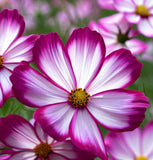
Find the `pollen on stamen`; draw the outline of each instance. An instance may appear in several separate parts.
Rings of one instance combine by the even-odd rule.
[[[135,159],[137,160],[149,160],[147,158],[143,156],[140,156]]]
[[[42,143],[38,145],[33,149],[37,158],[43,158],[43,159],[47,158],[50,153],[52,152],[52,148],[51,145],[50,145],[46,143]]]
[[[149,17],[150,15],[148,8],[147,9],[144,5],[141,5],[137,6],[135,13],[141,16],[142,17]]]
[[[90,94],[87,93],[86,89],[79,88],[73,89],[75,90],[72,89],[69,97],[69,101],[74,108],[84,108],[89,101],[90,101],[89,96],[90,98]]]
[[[4,59],[1,55],[0,57],[0,69],[4,67],[3,66]]]

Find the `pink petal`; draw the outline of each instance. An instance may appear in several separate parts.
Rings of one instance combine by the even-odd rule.
[[[77,81],[77,88],[86,88],[86,86],[88,86],[95,77],[99,71],[103,62],[105,55],[105,45],[103,40],[99,33],[92,31],[88,28],[87,27],[85,28],[80,28],[74,31],[70,37],[68,41],[66,46],[68,50],[68,54],[69,54]]]
[[[111,90],[103,92],[91,97],[87,107],[90,112],[99,123],[106,128],[113,131],[119,131],[132,130],[139,126],[145,116],[145,112],[147,108],[149,105],[148,98],[142,93],[137,91],[116,89],[117,90]]]
[[[35,160],[36,157],[34,152],[26,151],[24,152],[19,152],[10,157],[9,160]]]
[[[137,26],[140,33],[148,37],[153,37],[153,27],[149,21],[148,19],[144,18],[138,23],[138,26]]]
[[[29,106],[38,107],[42,107],[42,106],[54,103],[60,102],[67,101],[68,97],[68,93],[61,89],[57,87],[53,84],[45,77],[31,67],[27,64],[26,63],[22,63],[21,65],[16,68],[15,69],[11,77],[11,79],[13,86],[13,90],[14,94],[18,100],[25,104]]]
[[[148,160],[152,160],[153,158],[153,151],[150,156],[149,154]]]
[[[142,133],[140,128],[136,128],[135,130],[127,132],[123,132],[121,133],[125,142],[128,146],[128,147],[131,151],[132,153],[133,151],[133,155],[138,156],[143,155],[142,150],[142,142],[141,144],[142,138]]]
[[[116,42],[112,44],[107,46],[106,55],[107,56],[112,53],[112,52],[122,48],[124,47],[125,48],[127,47],[123,45],[120,43],[116,43]],[[108,38],[106,39],[105,37],[105,40],[110,40]]]
[[[40,143],[40,142],[37,136],[36,135],[34,130],[30,123],[20,116],[16,115],[8,115],[7,117],[3,118],[1,118],[0,129],[0,130],[4,132],[0,132],[0,139],[3,143],[9,147],[11,147],[21,149],[33,149],[36,145]]]
[[[114,27],[113,29],[113,33],[110,27],[107,27],[111,25],[110,24],[104,23],[103,24],[97,23],[93,21],[92,20],[89,24],[89,25],[91,29],[96,31],[100,33],[104,39],[106,45],[108,48],[108,45],[111,45],[117,42],[117,38],[116,34],[118,33],[114,33]]]
[[[106,17],[100,19],[99,22],[104,29],[109,32],[116,34],[116,36],[117,36],[119,32],[119,28],[120,29],[122,33],[126,33],[127,31],[131,26],[132,25],[128,23],[125,19],[124,15],[120,13],[116,14]]]
[[[45,74],[49,77],[59,85],[68,91],[71,91],[71,89],[76,88],[76,82],[72,67],[71,63],[66,50],[63,43],[57,33],[51,33],[47,35],[41,35],[39,40],[36,43],[34,49],[34,59],[38,68]]]
[[[149,18],[153,17],[153,8],[152,6],[149,10],[149,13],[152,15],[147,18]]]
[[[63,103],[55,104],[54,105],[43,107],[35,111],[34,117],[38,122],[44,130],[47,133],[52,137],[57,140],[62,140],[68,137],[69,135],[69,126],[73,115],[75,110],[68,102]]]
[[[142,152],[144,153],[141,153],[148,157],[152,155],[151,154],[153,155],[153,144],[151,140],[153,137],[153,133],[152,135],[153,131],[153,121],[151,121],[145,128],[143,132],[142,141]]]
[[[23,18],[18,12],[17,10],[13,10],[11,11],[6,9],[4,10],[0,13],[0,36],[1,34],[0,39],[0,55],[4,55],[3,54],[12,42],[17,38],[21,36],[24,30],[25,24]]]
[[[0,160],[9,160],[7,159],[11,156],[7,155],[2,155],[1,157],[0,155]]]
[[[142,41],[136,39],[133,39],[129,40],[125,42],[126,46],[130,49],[133,54],[137,54],[141,53],[147,49],[147,44]]]
[[[11,83],[9,78],[12,73],[8,70],[6,68],[2,68],[1,70],[0,68],[0,107],[2,107],[2,106],[6,101],[9,97],[13,96],[12,89],[12,83]]]
[[[93,160],[94,158],[94,156],[90,153],[86,151],[81,150],[74,145],[70,140],[68,140],[66,141],[60,142],[55,144],[55,145],[52,146],[53,152],[63,156],[64,157],[68,158],[66,159],[81,160]]]
[[[108,33],[108,29],[107,31],[106,28],[102,27],[104,26],[99,23],[93,21],[92,20],[89,24],[90,29],[93,30],[97,31],[98,32],[103,36],[104,35],[109,36],[113,36],[112,33]],[[106,23],[106,25],[107,25],[107,24]]]
[[[75,115],[74,115],[70,125],[70,136],[72,140],[73,143],[78,147],[83,150],[86,150],[93,153],[97,156],[98,156],[104,160],[107,160],[106,153],[103,141],[102,136],[98,127],[96,123],[92,117],[91,116],[86,109],[78,109],[77,111],[76,109]]]
[[[34,123],[34,127],[37,135],[42,142],[47,142],[48,140],[48,136],[44,131],[40,125],[39,123],[35,122]],[[52,140],[51,142],[54,140],[50,137]]]
[[[132,0],[133,2],[136,6],[141,5],[143,5],[145,0]]]
[[[141,19],[140,15],[133,13],[128,13],[130,14],[125,14],[125,17],[129,23],[139,24],[137,23],[139,23]]]
[[[125,49],[121,49],[117,50],[108,55],[105,60],[101,70],[88,89],[87,87],[88,93],[92,94],[92,95],[106,90],[120,88],[125,88],[134,83],[137,78],[139,77],[142,66],[142,64],[138,61],[137,61],[136,57],[132,55],[130,51]]]
[[[4,57],[3,55],[5,62],[4,60],[4,64],[7,68],[7,63],[18,63],[22,61],[26,61],[31,62],[33,59],[33,55],[32,50],[35,42],[38,37],[37,35],[29,35],[31,36],[27,36],[21,37],[17,39],[12,44],[8,49],[6,53],[4,55]]]
[[[153,6],[153,1],[149,0],[144,0],[144,5],[148,8],[152,8]]]
[[[136,9],[135,3],[134,5],[133,1],[129,0],[114,0],[114,7],[120,12],[135,12],[135,7]]]
[[[106,0],[108,1],[102,0],[98,0],[98,3],[101,8],[109,9],[114,10],[115,8],[114,9],[114,4],[113,0]]]
[[[152,27],[153,25],[153,16],[150,16],[148,19],[150,24],[151,24]]]
[[[122,134],[115,132],[117,133],[113,132],[109,132],[105,139],[105,141],[106,147],[108,152],[113,159],[114,160],[114,159],[117,160],[115,159],[120,160],[134,160],[135,158],[135,156],[133,152],[129,147],[126,142]]]

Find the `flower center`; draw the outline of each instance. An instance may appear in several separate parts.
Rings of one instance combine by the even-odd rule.
[[[1,55],[0,57],[0,70],[3,66],[3,63],[4,59]]]
[[[137,160],[147,160],[147,158],[143,156],[140,156],[135,159]]]
[[[122,32],[119,26],[118,27],[117,25],[118,29],[117,42],[123,44],[125,44],[126,41],[130,39],[128,35],[129,35],[129,33],[131,30],[130,26],[127,31],[125,32],[127,33],[122,33]]]
[[[37,157],[38,158],[47,158],[48,156],[52,151],[51,145],[50,145],[46,143],[42,143],[38,145],[33,149],[35,153],[35,154]]]
[[[91,96],[87,93],[86,89],[81,90],[83,89],[81,88],[77,88],[73,90],[72,88],[70,95],[69,100],[73,107],[78,108],[84,108],[89,101],[90,101],[89,96]]]
[[[141,16],[142,17],[146,17],[150,16],[150,14],[148,8],[147,9],[144,5],[140,5],[138,6],[137,7],[135,13]]]
[[[124,44],[128,39],[129,41],[129,38],[127,34],[125,33],[126,34],[119,33],[117,36],[117,41],[122,44]]]

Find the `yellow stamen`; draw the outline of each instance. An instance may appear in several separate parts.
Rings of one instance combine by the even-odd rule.
[[[4,59],[1,55],[0,57],[0,70],[3,66],[3,63]]]
[[[35,153],[35,154],[37,157],[38,158],[44,158],[44,159],[48,157],[48,156],[52,151],[51,145],[50,145],[46,143],[42,143],[38,145],[33,149]]]
[[[76,108],[84,108],[89,101],[90,101],[89,96],[91,96],[87,93],[86,89],[82,90],[82,88],[77,88],[73,90],[72,88],[70,95],[69,100],[72,106]]]
[[[143,156],[140,156],[135,159],[137,160],[147,160],[147,158]]]
[[[142,17],[149,17],[150,15],[148,8],[147,9],[144,5],[141,5],[137,6],[135,13],[141,16]]]

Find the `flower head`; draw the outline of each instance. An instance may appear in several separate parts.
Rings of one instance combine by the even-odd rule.
[[[72,144],[71,140],[67,140],[61,141],[59,142],[55,140],[43,131],[39,124],[35,122],[33,127],[27,120],[26,120],[20,116],[16,115],[8,115],[7,117],[3,118],[0,119],[0,130],[4,132],[0,132],[0,139],[6,146],[11,148],[12,151],[8,150],[4,150],[6,155],[8,151],[9,160],[21,160],[25,159],[27,160],[31,159],[32,160],[36,159],[51,160],[73,160],[92,160],[95,158],[94,157],[91,153],[83,151],[79,149],[75,146]]]
[[[153,122],[151,122],[142,130],[139,128],[135,129],[134,131],[119,133],[111,132],[106,136],[105,141],[108,153],[112,158],[114,160],[121,160],[125,159],[132,160],[152,160],[153,158],[153,147],[151,139],[153,138]]]
[[[17,10],[13,10],[11,11],[7,10],[3,10],[0,14],[0,108],[10,96],[13,96],[12,91],[12,85],[9,78],[12,73],[12,70],[22,61],[26,61],[30,62],[33,58],[32,54],[32,50],[35,41],[38,37],[37,35],[33,35],[21,37],[22,34],[24,30],[25,24],[23,18],[18,12]]]
[[[65,47],[57,33],[50,33],[47,35],[41,35],[35,44],[34,51],[34,58],[37,66],[43,74],[41,74],[25,63],[15,68],[14,72],[11,78],[14,93],[19,100],[26,105],[40,108],[35,112],[34,117],[41,125],[47,133],[56,139],[61,140],[70,136],[74,144],[80,148],[92,152],[104,160],[107,159],[106,153],[101,133],[96,122],[109,129],[116,131],[132,130],[138,126],[144,118],[144,114],[147,107],[149,105],[148,100],[142,92],[124,89],[134,82],[139,76],[142,65],[128,50],[124,49],[117,50],[105,57],[105,44],[100,34],[95,31],[91,31],[88,27],[77,29],[73,32]]]
[[[92,30],[96,30],[97,31],[103,36],[106,46],[107,51],[105,52],[108,54],[117,49],[121,48],[125,48],[130,49],[133,54],[137,54],[142,53],[145,49],[146,51],[147,46],[145,43],[135,38],[138,34],[138,33],[136,30],[132,29],[132,25],[126,21],[123,14],[115,14],[115,15],[100,19],[98,23],[97,23],[93,21],[90,22],[89,25]]]
[[[137,24],[138,25],[138,29],[140,33],[148,37],[153,37],[153,1],[149,0],[114,0],[114,6],[119,12],[123,13],[126,19],[131,23]]]

